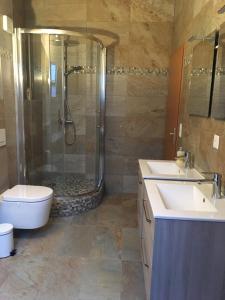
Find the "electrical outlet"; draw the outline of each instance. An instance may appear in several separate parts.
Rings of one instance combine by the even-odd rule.
[[[219,148],[219,138],[221,138],[217,135],[214,135],[213,142],[213,148],[218,150]]]

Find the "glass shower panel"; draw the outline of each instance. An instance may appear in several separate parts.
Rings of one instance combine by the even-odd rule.
[[[23,37],[23,50],[24,74],[26,74],[24,82],[24,90],[25,94],[24,101],[25,144],[27,172],[27,179],[30,184],[44,184],[55,177],[56,173],[64,174],[63,163],[59,163],[63,161],[64,141],[64,135],[63,128],[58,123],[58,110],[62,110],[62,77],[61,73],[63,68],[62,66],[61,54],[57,56],[59,48],[57,46],[57,52],[53,47],[49,53],[49,34],[44,34],[40,35],[34,34],[25,34]]]
[[[31,184],[48,186],[53,188],[56,196],[75,196],[95,191],[101,178],[100,171],[101,130],[100,126],[101,120],[100,90],[101,84],[101,59],[102,51],[100,46],[96,41],[63,34],[43,34],[27,33],[22,36],[24,84],[24,117],[27,182]]]
[[[63,104],[64,90],[64,62],[63,58],[64,52],[64,39],[57,35],[49,35],[49,96],[43,108],[43,112],[45,128],[43,134],[44,142],[45,164],[45,171],[42,178],[42,184],[55,188],[56,185],[64,182],[64,128],[63,124],[64,120],[64,108]]]
[[[75,131],[76,137],[73,145],[69,145],[65,142],[65,174],[66,178],[74,179],[74,182],[79,191],[74,191],[80,193],[89,192],[96,188],[99,176],[98,164],[99,150],[99,144],[96,138],[99,139],[98,116],[99,112],[98,81],[97,71],[99,50],[98,49],[98,44],[95,42],[83,39],[75,39],[70,36],[70,45],[67,50],[67,57],[68,71],[75,67],[80,67],[78,71],[72,72],[68,77],[68,102],[72,118],[75,124]],[[72,133],[72,129],[70,126],[66,126],[65,130],[66,140]]]
[[[43,133],[45,132],[46,126],[45,117],[43,113],[45,109],[45,104],[48,100],[49,96],[49,86],[48,82],[49,76],[49,35],[41,35],[25,34],[23,37],[23,64],[25,77],[24,84],[24,112],[25,134],[25,142],[26,162],[27,170],[26,168],[28,182],[32,184],[39,184],[43,176],[43,172],[45,172],[46,164],[46,154],[44,151],[44,146],[45,142]]]

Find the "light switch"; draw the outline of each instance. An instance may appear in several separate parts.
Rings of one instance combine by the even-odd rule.
[[[13,32],[13,23],[12,19],[11,19],[6,15],[2,15],[2,29],[6,32],[12,34]]]
[[[180,123],[179,126],[179,138],[182,138],[182,123]]]
[[[218,150],[219,148],[219,136],[218,135],[214,135],[213,142],[213,148]]]

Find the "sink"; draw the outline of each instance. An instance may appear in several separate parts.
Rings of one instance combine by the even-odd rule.
[[[185,175],[184,170],[183,170],[179,167],[178,166],[175,162],[176,161],[164,161],[166,162],[158,161],[148,161],[147,163],[150,169],[151,173],[159,175],[159,174],[166,175]]]
[[[175,179],[181,181],[197,179],[203,179],[204,177],[195,169],[194,168],[190,169],[185,169],[181,167],[178,166],[175,161],[171,160],[139,160],[140,170],[141,168],[142,177],[145,179],[165,179],[163,180],[169,179],[173,180]]]
[[[210,212],[214,213],[218,211],[209,199],[200,189],[197,185],[186,184],[173,183],[175,184],[167,183],[156,183],[156,185],[162,201],[166,209],[181,211],[187,211],[206,212]]]

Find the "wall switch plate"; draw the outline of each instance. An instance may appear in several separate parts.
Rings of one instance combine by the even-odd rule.
[[[220,137],[218,135],[214,135],[213,142],[213,148],[218,150],[219,148],[219,141]]]
[[[6,15],[2,15],[2,27],[3,31],[4,31],[8,33],[12,34],[14,29],[13,26],[13,22],[11,18],[10,18]]]
[[[182,123],[180,123],[179,126],[179,138],[182,138]]]

